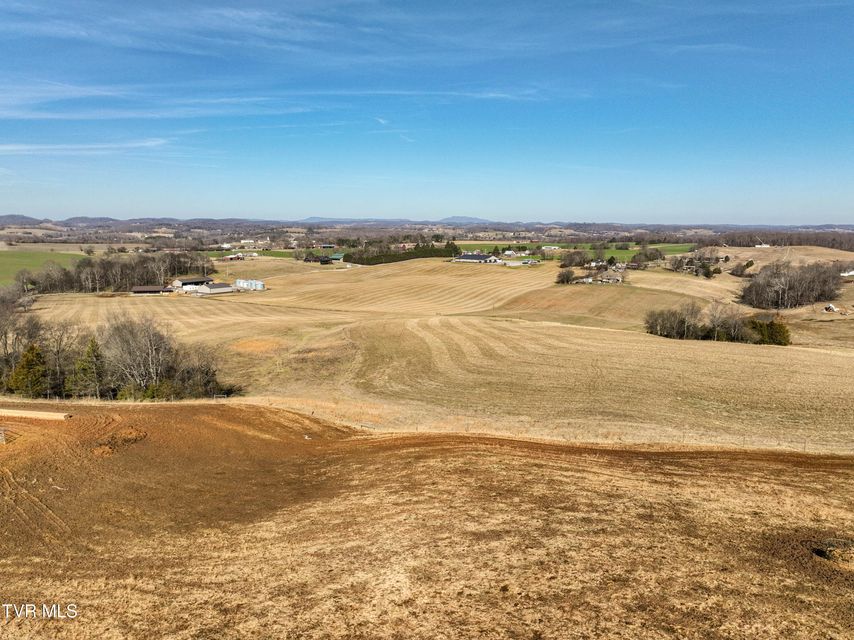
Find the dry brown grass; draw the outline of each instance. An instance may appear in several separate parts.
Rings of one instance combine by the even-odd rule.
[[[693,441],[854,451],[853,409],[849,382],[854,371],[854,352],[668,340],[638,333],[552,324],[473,318],[434,318],[361,324],[349,332],[361,356],[351,378],[367,394],[420,405],[425,413],[437,408],[479,421],[481,430],[516,433],[534,433],[540,436],[578,440],[619,439],[625,441]]]
[[[300,260],[265,256],[260,256],[256,258],[250,258],[240,261],[229,262],[214,260],[214,265],[217,270],[215,278],[230,281],[236,278],[271,280],[270,284],[272,287],[272,280],[284,275],[314,273],[332,270],[346,267],[339,264],[321,266],[315,263],[306,263]]]
[[[628,283],[622,286],[608,285],[578,285],[554,287],[527,292],[514,298],[490,312],[476,312],[472,315],[522,319],[530,321],[552,321],[583,326],[605,327],[620,329],[643,330],[644,315],[650,310],[676,306],[687,301],[694,301],[702,305],[708,304],[708,291],[694,289],[699,296],[691,293],[645,286],[638,283],[632,274]]]
[[[627,286],[554,286],[555,264],[527,270],[426,260],[332,271],[271,257],[271,269],[282,262],[284,271],[267,279],[271,290],[204,299],[184,296],[145,298],[68,295],[42,297],[36,309],[43,317],[97,325],[113,313],[150,314],[169,323],[182,338],[223,347],[223,373],[227,380],[244,385],[250,397],[264,397],[280,406],[301,410],[307,407],[331,419],[389,429],[412,429],[419,425],[441,430],[485,430],[582,441],[667,441],[854,451],[854,406],[847,381],[854,377],[853,318],[799,309],[791,319],[797,348],[671,341],[640,334],[645,311],[686,301],[734,303],[739,279],[726,275],[711,280],[662,271],[632,272]],[[854,294],[848,285],[845,302]]]
[[[814,554],[827,538],[854,538],[854,458],[828,454],[854,453],[854,353],[850,318],[804,309],[787,312],[798,345],[787,348],[665,340],[641,332],[645,311],[689,301],[735,303],[738,281],[728,276],[712,280],[654,271],[634,273],[626,286],[554,286],[555,264],[521,270],[429,260],[333,271],[282,260],[240,264],[269,283],[270,291],[212,298],[43,296],[35,308],[40,317],[97,325],[111,314],[150,315],[170,324],[181,338],[221,347],[224,378],[245,385],[248,395],[237,400],[159,405],[25,403],[24,408],[68,411],[73,417],[60,425],[9,417],[12,443],[0,447],[0,571],[3,602],[76,602],[81,617],[65,622],[20,621],[0,627],[0,636],[18,639],[254,638],[627,638],[845,638],[852,626],[852,569]]]
[[[731,258],[731,263],[753,260],[756,266],[751,269],[756,270],[767,264],[777,261],[789,261],[795,264],[806,264],[819,261],[825,261],[829,262],[838,261],[850,262],[854,258],[854,254],[850,252],[821,247],[809,246],[794,246],[790,247],[771,247],[765,248],[743,247],[734,247],[720,248],[718,253],[722,256],[728,254]]]

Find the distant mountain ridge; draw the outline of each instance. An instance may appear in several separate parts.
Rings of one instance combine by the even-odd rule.
[[[21,215],[9,214],[11,215],[0,215],[0,225],[5,226],[15,226],[30,227],[51,223],[52,221],[48,219],[39,219]]]
[[[206,218],[148,217],[121,219],[105,216],[75,216],[63,220],[41,219],[24,215],[8,214],[0,216],[0,227],[36,227],[42,225],[50,225],[81,229],[138,227],[140,231],[157,226],[174,226],[203,228],[276,226],[289,225],[297,226],[330,225],[382,227],[413,225],[420,226],[442,225],[461,227],[488,227],[498,230],[548,228],[613,230],[622,232],[643,230],[652,231],[688,230],[716,232],[731,230],[748,229],[824,231],[854,231],[854,224],[773,225],[767,224],[715,224],[630,223],[562,221],[542,222],[500,222],[472,216],[450,216],[435,220],[415,220],[404,218],[356,218],[315,216],[290,220],[275,220],[252,218]]]

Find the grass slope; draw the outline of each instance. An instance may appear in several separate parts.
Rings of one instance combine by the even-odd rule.
[[[631,272],[628,286],[554,286],[555,263],[528,269],[451,263],[437,259],[337,270],[269,258],[237,264],[265,279],[270,290],[204,299],[180,295],[150,298],[67,295],[42,297],[35,308],[39,316],[96,326],[111,314],[150,315],[170,324],[184,340],[208,343],[220,351],[224,378],[244,385],[250,395],[348,423],[407,430],[419,425],[441,430],[470,429],[584,441],[668,441],[854,451],[854,434],[841,418],[852,410],[845,381],[854,377],[853,316],[823,316],[820,308],[799,310],[793,348],[673,341],[641,334],[644,313],[649,309],[675,306],[684,301],[734,303],[740,280],[724,274],[711,280],[662,271]]]
[[[47,251],[28,251],[20,250],[10,251],[0,251],[0,284],[8,284],[14,281],[14,278],[18,271],[25,269],[32,271],[36,271],[42,268],[46,262],[53,261],[63,266],[68,267],[84,257],[83,254],[76,254]]]

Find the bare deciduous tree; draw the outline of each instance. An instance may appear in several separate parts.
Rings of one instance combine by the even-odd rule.
[[[108,323],[103,342],[104,351],[116,382],[121,386],[132,385],[141,390],[159,383],[169,377],[176,364],[176,345],[155,320],[148,318],[136,320],[122,318],[114,318]]]
[[[839,296],[842,282],[839,266],[828,263],[817,263],[799,266],[786,262],[775,262],[762,268],[745,286],[742,292],[742,300],[753,307],[764,309],[774,309],[791,308],[820,301],[834,300]]]

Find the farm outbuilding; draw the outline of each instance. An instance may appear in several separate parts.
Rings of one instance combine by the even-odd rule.
[[[454,258],[454,262],[482,263],[497,264],[503,262],[498,258],[490,254],[468,253],[464,253]]]
[[[131,290],[131,294],[136,295],[156,295],[170,293],[174,290],[170,287],[152,286],[134,286]]]
[[[234,287],[226,283],[207,283],[198,286],[197,291],[199,294],[208,295],[231,293],[235,291]]]
[[[213,278],[205,276],[198,276],[192,277],[181,278],[173,280],[172,285],[173,289],[179,289],[185,291],[193,291],[197,290],[199,286],[213,282]]]

